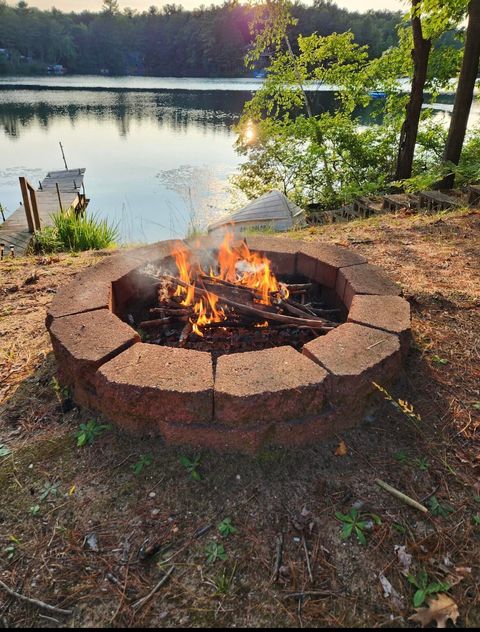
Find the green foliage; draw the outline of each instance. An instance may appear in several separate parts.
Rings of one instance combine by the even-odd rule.
[[[372,522],[378,525],[382,524],[379,515],[368,513],[360,513],[354,506],[347,515],[340,512],[336,512],[335,515],[338,520],[343,523],[343,526],[341,534],[342,539],[347,539],[353,535],[355,535],[360,544],[366,545],[367,541],[365,531],[369,529],[369,523]]]
[[[237,533],[237,529],[233,527],[232,523],[230,518],[225,518],[217,527],[219,532],[222,536],[222,537],[226,538]]]
[[[22,542],[15,536],[11,535],[9,538],[9,542],[8,546],[3,550],[9,562],[14,560],[14,559]]]
[[[189,474],[191,479],[196,482],[200,482],[202,479],[201,475],[198,470],[201,462],[201,456],[197,456],[192,460],[186,456],[181,456],[180,461],[181,464],[186,470]]]
[[[141,455],[139,459],[132,467],[132,468],[134,472],[137,476],[141,474],[144,468],[150,466],[153,462],[153,458],[151,454],[146,454],[148,455]]]
[[[99,424],[95,419],[91,419],[86,423],[82,423],[79,430],[76,435],[77,447],[82,447],[93,444],[96,438],[100,436],[105,432],[111,429],[111,426],[107,424]]]
[[[82,215],[77,215],[69,213],[64,213],[53,216],[54,224],[60,239],[66,250],[77,252],[89,250],[97,250],[114,246],[119,237],[118,226],[109,224],[108,220],[104,219],[100,219],[94,214],[90,215],[86,213]]]
[[[441,504],[438,500],[435,495],[429,499],[428,504],[431,512],[434,516],[439,517],[448,518],[449,514],[454,512],[454,509],[450,505],[446,504]]]
[[[250,47],[254,36],[248,25],[262,9],[247,3],[231,2],[201,7],[188,12],[178,5],[168,4],[160,8],[153,6],[141,13],[130,9],[118,10],[115,0],[108,0],[108,5],[100,12],[101,2],[97,3],[97,12],[85,11],[79,14],[57,11],[42,11],[33,7],[6,6],[0,1],[0,47],[9,50],[8,58],[0,54],[0,74],[31,74],[46,71],[47,64],[61,63],[74,73],[97,74],[102,70],[118,75],[141,73],[156,76],[239,76],[244,73],[243,52]],[[321,2],[311,4],[297,3],[291,8],[296,20],[295,32],[308,35],[316,31],[324,35],[334,32],[342,32],[351,28],[362,42],[371,43],[375,56],[396,42],[395,28],[400,14],[374,10],[366,14],[349,12],[336,6]]]
[[[40,489],[40,494],[39,498],[40,502],[44,502],[50,498],[55,498],[58,493],[59,483],[50,483],[48,480],[43,486],[41,490]]]
[[[421,571],[416,577],[410,574],[407,577],[408,581],[416,588],[413,599],[413,605],[417,608],[421,606],[425,601],[427,597],[434,594],[447,592],[450,588],[450,584],[443,582],[430,582],[428,575],[425,571]]]
[[[11,454],[11,450],[5,444],[1,443],[0,444],[0,458],[4,458],[10,455]]]
[[[432,355],[432,361],[437,364],[444,365],[446,365],[450,362],[446,359],[442,358],[436,354]]]
[[[430,465],[428,461],[425,457],[418,457],[411,459],[402,449],[394,454],[394,458],[400,463],[407,465],[411,465],[418,468],[422,471],[426,471],[429,469]]]
[[[205,553],[207,560],[207,564],[213,564],[220,560],[221,561],[226,561],[228,558],[228,556],[223,545],[216,542],[210,542],[205,549]]]
[[[36,517],[40,514],[41,507],[39,506],[41,505],[34,505],[29,508],[29,512],[31,516]]]

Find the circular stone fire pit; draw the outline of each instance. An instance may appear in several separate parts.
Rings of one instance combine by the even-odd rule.
[[[114,256],[86,270],[58,292],[49,309],[46,321],[57,362],[60,382],[71,389],[75,401],[102,414],[121,428],[137,434],[159,434],[168,443],[252,453],[265,445],[299,446],[326,439],[360,421],[375,382],[384,385],[397,376],[408,349],[410,334],[410,311],[408,302],[400,297],[400,289],[381,269],[368,263],[365,258],[347,249],[328,244],[255,237],[247,239],[249,249],[266,254],[276,275],[299,275],[319,285],[326,300],[342,310],[347,321],[327,333],[306,343],[300,352],[289,346],[219,356],[214,367],[211,354],[201,351],[142,343],[138,333],[124,321],[126,305],[136,300],[144,300],[152,290],[141,271],[146,264],[163,265],[171,263],[171,252],[188,246],[183,242],[166,241]]]

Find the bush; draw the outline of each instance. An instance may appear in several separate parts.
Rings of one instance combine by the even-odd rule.
[[[76,215],[72,213],[59,213],[52,216],[53,226],[45,228],[35,234],[35,251],[45,254],[53,252],[68,251],[75,252],[108,248],[114,246],[119,237],[118,226],[110,224],[106,219],[101,219],[95,214]]]

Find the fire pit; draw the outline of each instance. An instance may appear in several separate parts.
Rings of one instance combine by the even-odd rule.
[[[381,270],[350,250],[331,245],[255,237],[236,244],[229,235],[215,248],[205,238],[193,244],[171,240],[115,256],[85,271],[56,296],[46,317],[62,383],[71,389],[76,402],[99,412],[119,426],[134,433],[160,434],[166,442],[255,453],[263,444],[297,446],[325,439],[359,422],[375,382],[385,384],[397,375],[409,345],[410,311],[398,288]]]

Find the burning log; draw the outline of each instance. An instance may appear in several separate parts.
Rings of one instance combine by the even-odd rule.
[[[259,309],[255,307],[234,301],[222,296],[220,300],[229,307],[234,309],[240,313],[248,315],[254,316],[261,320],[270,320],[295,326],[302,325],[318,330],[325,331],[329,331],[337,326],[337,323],[331,322],[321,319],[305,318],[288,316],[281,314]],[[194,292],[195,296],[208,299],[208,291],[202,289],[191,285],[168,275],[165,275],[166,280],[172,283]]]

